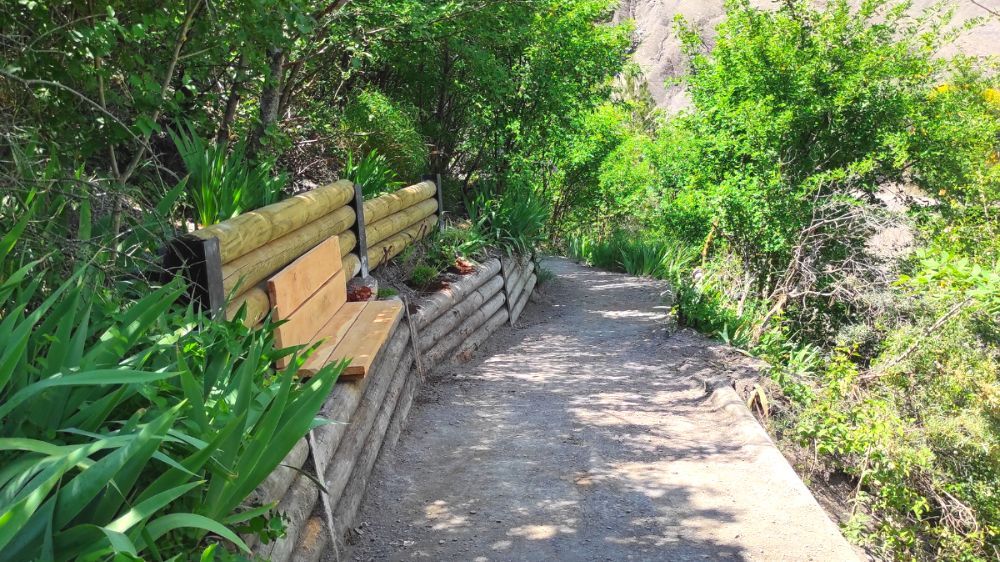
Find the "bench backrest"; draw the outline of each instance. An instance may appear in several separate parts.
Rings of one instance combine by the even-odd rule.
[[[281,348],[313,342],[320,331],[330,319],[347,301],[345,273],[342,268],[341,255],[338,238],[334,235],[300,257],[269,279],[267,286],[274,319],[287,321],[275,330],[276,346]],[[278,368],[284,368],[288,361],[282,360],[278,362]]]

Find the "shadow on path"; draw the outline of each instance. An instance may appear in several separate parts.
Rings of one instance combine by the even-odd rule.
[[[854,556],[837,530],[787,466],[773,468],[775,450],[762,431],[740,431],[739,422],[708,401],[701,379],[747,367],[721,346],[689,332],[667,335],[658,303],[661,283],[586,268],[558,258],[545,263],[557,276],[545,286],[543,302],[529,306],[516,330],[504,329],[469,363],[443,367],[428,377],[397,447],[379,460],[363,509],[352,555],[356,560],[847,560]]]

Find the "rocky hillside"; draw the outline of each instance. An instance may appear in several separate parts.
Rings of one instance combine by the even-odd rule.
[[[666,87],[665,82],[683,71],[684,63],[678,39],[674,31],[674,17],[679,14],[704,32],[710,42],[713,28],[724,18],[723,0],[622,0],[621,6],[616,15],[618,21],[633,19],[636,26],[636,46],[634,57],[636,61],[644,70],[653,96],[659,105],[670,111],[675,111],[685,106],[687,102],[680,87]],[[984,24],[963,34],[956,42],[952,53],[941,53],[947,55],[958,52],[979,56],[1000,54],[1000,17],[991,15],[990,10],[1000,14],[1000,0],[954,0],[956,4],[956,23],[979,17],[988,18]],[[934,5],[939,0],[914,0],[914,9],[919,10]],[[750,0],[752,5],[764,7],[777,5],[773,0]]]

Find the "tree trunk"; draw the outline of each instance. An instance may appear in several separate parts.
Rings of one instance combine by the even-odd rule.
[[[262,91],[260,101],[260,121],[251,139],[249,152],[251,156],[255,156],[262,146],[261,142],[270,125],[277,121],[280,106],[286,54],[284,50],[276,49],[271,51],[270,56],[269,72]]]

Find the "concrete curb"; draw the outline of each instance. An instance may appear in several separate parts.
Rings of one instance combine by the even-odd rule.
[[[727,378],[719,377],[708,379],[696,377],[697,382],[707,395],[706,403],[714,409],[722,411],[732,420],[731,430],[735,439],[757,449],[759,463],[766,465],[772,480],[781,482],[792,493],[806,497],[820,514],[829,527],[828,531],[837,547],[836,560],[862,561],[853,547],[844,537],[838,525],[829,516],[762,426],[747,407]]]

